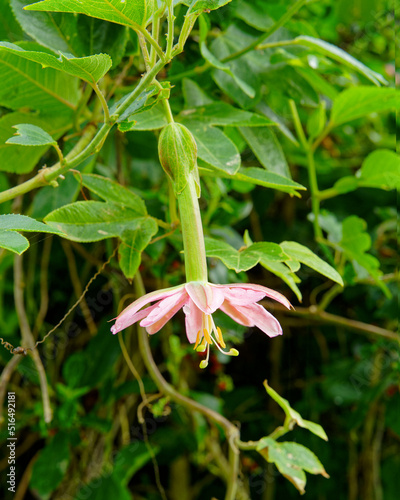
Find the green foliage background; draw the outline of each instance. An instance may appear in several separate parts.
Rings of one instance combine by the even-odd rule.
[[[175,44],[189,4],[202,10],[215,4],[223,7],[200,16],[184,48],[159,74],[162,89],[149,84],[118,121],[96,152],[47,185],[0,203],[0,325],[2,338],[14,346],[27,346],[26,324],[21,324],[20,303],[34,339],[41,339],[69,310],[94,274],[119,246],[117,255],[91,285],[83,301],[36,351],[43,363],[53,415],[47,423],[35,356],[19,357],[0,349],[2,404],[1,496],[13,498],[7,490],[6,391],[15,391],[17,400],[17,482],[20,499],[160,499],[160,482],[170,500],[225,498],[226,444],[220,428],[162,396],[143,406],[140,386],[120,350],[125,348],[149,398],[158,391],[142,364],[135,326],[120,334],[126,345],[110,334],[110,320],[136,296],[132,281],[139,270],[147,292],[185,282],[182,241],[166,178],[158,160],[157,138],[166,121],[161,101],[168,96],[175,119],[189,128],[196,139],[202,190],[201,207],[212,283],[255,282],[281,291],[296,308],[290,313],[268,302],[264,304],[280,321],[285,335],[270,340],[257,329],[244,329],[222,314],[214,314],[228,344],[237,346],[241,356],[227,360],[213,353],[208,370],[199,370],[199,357],[185,339],[183,315],[179,315],[151,339],[152,351],[162,373],[179,391],[239,424],[243,441],[258,440],[282,424],[284,413],[263,388],[264,379],[304,417],[323,426],[330,440],[326,442],[297,426],[289,439],[310,448],[321,461],[330,477],[308,476],[308,499],[394,500],[400,460],[399,340],[396,332],[398,311],[398,262],[396,197],[400,176],[400,160],[396,150],[396,111],[400,106],[399,93],[396,89],[395,24],[391,1],[309,1],[279,29],[271,30],[295,2],[235,0],[228,2],[175,2]],[[135,88],[146,69],[135,32],[125,26],[81,14],[22,11],[28,0],[0,0],[0,190],[4,193],[58,162],[57,142],[65,158],[87,136],[89,142],[104,119],[99,95],[106,96],[112,116],[125,96]],[[299,493],[261,454],[253,450],[241,452],[241,481],[250,498],[266,500],[296,499]],[[144,29],[151,15],[150,2],[134,2],[133,20]]]

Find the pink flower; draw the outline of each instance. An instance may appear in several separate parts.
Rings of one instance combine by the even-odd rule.
[[[274,337],[282,334],[281,326],[275,317],[268,312],[257,302],[266,297],[277,300],[290,310],[291,305],[287,299],[278,292],[260,285],[252,284],[240,284],[218,285],[205,282],[193,281],[182,285],[149,293],[136,300],[119,314],[110,331],[115,334],[140,320],[140,326],[145,327],[149,335],[158,332],[182,307],[185,314],[186,333],[190,343],[195,343],[194,349],[200,352],[207,351],[207,359],[201,362],[200,367],[204,368],[208,364],[210,344],[215,344],[220,351],[228,355],[238,355],[238,351],[234,348],[227,352],[223,350],[226,346],[219,327],[216,327],[211,314],[219,309],[240,324],[249,327],[256,326],[270,337]],[[143,307],[152,302],[156,303],[147,307]]]

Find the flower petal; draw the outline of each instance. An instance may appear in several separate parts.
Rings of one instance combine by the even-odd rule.
[[[272,289],[256,284],[230,284],[228,285],[223,285],[232,288],[241,288],[247,290],[251,290],[257,292],[262,292],[266,296],[275,300],[279,302],[289,309],[294,308],[290,303],[287,298],[280,293]]]
[[[140,325],[143,327],[149,326],[157,322],[165,316],[167,316],[170,311],[174,309],[176,305],[181,303],[182,299],[188,300],[185,290],[181,290],[181,291],[158,302],[155,307],[145,319],[141,321]]]
[[[224,300],[224,296],[223,292],[220,287],[208,283],[198,282],[190,282],[185,285],[186,290],[190,297],[197,306],[199,308],[206,314],[210,314],[214,312],[220,307]]]
[[[153,334],[158,332],[184,305],[189,299],[186,294],[181,296],[179,301],[175,303],[175,305],[162,315],[161,318],[146,327],[146,329],[149,334]],[[143,326],[143,320],[140,325]]]
[[[184,287],[184,285],[180,285],[175,287],[159,290],[149,293],[141,297],[132,303],[121,312],[116,319],[112,332],[116,333],[126,328],[134,323],[138,319],[135,319],[135,313],[147,304],[170,296],[180,292]]]
[[[152,310],[156,308],[158,304],[153,304],[155,305],[149,306],[137,312],[131,317],[130,318],[131,323],[129,324],[131,325],[140,320],[146,317]],[[117,322],[111,327],[111,331],[114,335],[115,334],[127,327],[123,326],[121,327],[122,322]]]
[[[253,325],[257,327],[265,333],[270,337],[274,337],[282,334],[282,329],[280,324],[278,320],[263,307],[258,304],[254,304],[249,306],[238,306],[236,307],[239,312],[248,317],[250,321],[252,321]]]
[[[240,287],[234,288],[230,288],[228,285],[223,291],[225,299],[230,301],[229,302],[233,304],[243,305],[247,305],[255,303],[264,298],[265,294],[264,292],[247,289]]]
[[[246,314],[242,313],[237,305],[235,305],[226,300],[220,307],[221,311],[222,311],[229,316],[236,322],[242,325],[249,327],[254,326],[254,324]]]
[[[202,328],[202,318],[204,313],[203,313],[190,298],[183,308],[185,315],[185,324],[187,337],[190,343],[195,343],[197,338],[197,334]]]

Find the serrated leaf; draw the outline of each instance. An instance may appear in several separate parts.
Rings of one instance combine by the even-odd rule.
[[[186,15],[191,14],[198,14],[210,10],[216,10],[230,2],[232,0],[192,0],[190,3],[190,7]]]
[[[75,109],[80,97],[78,89],[78,79],[62,72],[49,68],[44,69],[37,63],[26,59],[10,51],[0,50],[0,70],[2,77],[2,84],[0,88],[0,105],[10,109],[16,109],[25,108],[32,109],[55,116],[70,114]]]
[[[12,230],[16,231],[39,232],[55,234],[62,234],[62,230],[54,229],[43,223],[24,215],[14,214],[5,214],[0,216],[0,230]]]
[[[128,1],[114,0],[86,0],[83,2],[80,0],[45,0],[25,7],[26,10],[41,11],[64,12],[80,13],[92,17],[128,26],[135,28],[137,25],[144,26],[147,22],[152,14],[153,0],[132,0]]]
[[[296,242],[283,241],[281,244],[283,251],[292,258],[304,264],[339,284],[343,286],[343,281],[341,276],[335,269],[320,258],[309,249],[306,247]]]
[[[275,125],[275,123],[265,116],[238,109],[224,102],[217,102],[190,109],[186,109],[181,112],[179,116],[184,120],[199,121],[211,126],[227,126],[250,127],[262,127]]]
[[[323,428],[319,424],[303,419],[299,413],[291,407],[289,401],[280,396],[276,391],[269,386],[267,381],[265,380],[263,384],[266,390],[270,397],[274,399],[275,402],[279,404],[285,413],[287,419],[298,425],[303,428],[305,428],[322,439],[328,441],[328,438]]]
[[[86,242],[91,242],[113,237],[121,237],[124,231],[138,229],[146,217],[139,217],[137,211],[125,206],[94,201],[78,201],[55,210],[46,216],[44,220],[50,227],[59,229],[65,233],[64,237],[73,241]]]
[[[29,248],[29,242],[27,238],[18,233],[14,231],[8,231],[0,229],[0,247],[18,254],[20,255]]]
[[[116,182],[99,175],[93,174],[82,174],[76,176],[77,180],[81,180],[83,185],[106,201],[113,203],[117,205],[119,204],[131,209],[139,215],[145,216],[147,213],[146,207],[143,200],[135,193]]]
[[[291,173],[281,146],[275,134],[271,129],[256,127],[252,128],[244,127],[240,127],[239,130],[242,135],[253,152],[262,165],[269,171],[290,179],[291,179]]]
[[[235,145],[220,129],[201,124],[193,121],[185,120],[182,123],[190,130],[195,138],[198,148],[198,157],[208,164],[211,165],[217,169],[230,175],[234,175],[240,167],[241,161],[240,155]]]
[[[57,143],[50,135],[41,128],[35,125],[29,124],[19,124],[17,125],[13,125],[13,128],[17,130],[13,137],[9,138],[6,142],[6,144],[16,144],[24,146],[35,146],[56,145]]]
[[[299,36],[294,39],[293,43],[309,47],[315,52],[325,55],[359,72],[375,84],[378,85],[388,83],[383,76],[369,68],[343,50],[336,46],[320,39],[308,36]]]
[[[0,118],[0,170],[10,172],[22,174],[30,172],[35,167],[39,160],[45,153],[49,149],[50,145],[33,147],[27,146],[23,148],[17,145],[11,144],[6,144],[6,140],[10,138],[14,131],[12,127],[21,123],[30,123],[39,127],[47,132],[51,136],[57,139],[70,128],[68,117],[65,116],[50,118],[43,120],[32,114],[15,112],[6,114]]]
[[[119,256],[119,264],[122,271],[127,279],[133,279],[139,267],[141,260],[141,254],[150,242],[153,236],[157,233],[158,229],[156,222],[152,219],[144,219],[136,230],[132,231],[130,230],[125,231],[122,236],[122,241],[118,250]]]
[[[270,463],[274,463],[282,475],[288,479],[298,490],[301,494],[305,493],[306,478],[304,470],[312,474],[320,474],[326,478],[330,478],[320,461],[313,452],[304,446],[293,442],[278,442],[268,437],[261,439],[257,451]]]
[[[400,92],[394,88],[382,88],[358,86],[344,90],[334,101],[331,114],[330,122],[331,128],[372,113],[400,109]]]
[[[18,46],[7,42],[0,42],[0,49],[14,54],[22,58],[41,64],[42,68],[49,67],[79,78],[91,84],[94,84],[103,77],[112,66],[111,57],[107,54],[99,54],[91,56],[79,58],[72,57],[71,55],[60,52],[60,58],[45,52],[29,51]]]
[[[400,189],[400,155],[391,150],[383,149],[372,151],[363,162],[358,180],[359,185],[363,187],[375,187],[383,189]]]
[[[242,271],[246,271],[257,265],[262,258],[267,258],[272,261],[282,262],[288,259],[278,244],[266,242],[259,242],[241,250],[237,250],[227,243],[225,242],[206,237],[205,239],[206,253],[207,257],[211,257],[220,259],[228,269],[233,269],[238,273]]]

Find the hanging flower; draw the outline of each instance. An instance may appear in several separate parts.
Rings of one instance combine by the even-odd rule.
[[[158,332],[182,307],[185,314],[186,333],[190,343],[195,344],[194,349],[201,353],[207,351],[207,358],[200,363],[200,367],[204,368],[208,365],[210,344],[214,344],[223,354],[237,356],[239,352],[235,349],[225,350],[226,346],[220,328],[215,326],[212,315],[218,308],[240,324],[249,327],[256,326],[270,337],[274,337],[282,334],[282,329],[276,318],[257,302],[266,297],[272,298],[290,309],[291,305],[285,297],[278,292],[263,286],[254,284],[239,284],[217,285],[206,282],[193,281],[182,285],[153,292],[145,295],[135,301],[120,313],[111,329],[112,333],[115,334],[140,320],[140,326],[145,327],[149,335]],[[154,305],[145,306],[155,301]]]

